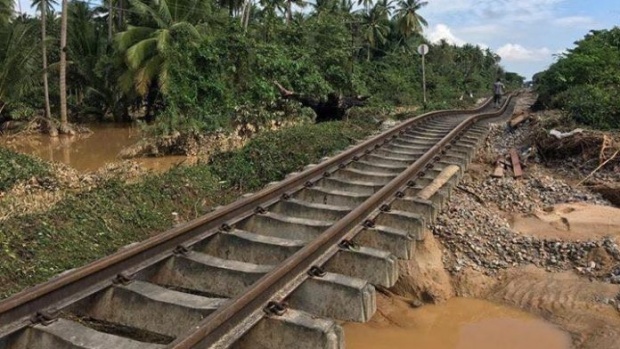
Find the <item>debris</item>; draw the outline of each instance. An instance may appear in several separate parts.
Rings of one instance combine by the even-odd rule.
[[[502,160],[503,156],[499,156],[495,163],[497,165],[496,166],[492,175],[492,177],[498,178],[502,178],[504,175],[504,164]]]
[[[518,114],[509,121],[510,127],[513,128],[514,128],[526,120],[529,119],[529,114],[522,112],[519,114]]]
[[[578,186],[582,184],[588,179],[595,173],[603,167],[617,156],[620,151],[620,150],[618,150],[609,158],[602,163],[589,174],[584,179],[580,181],[577,185]]]
[[[579,128],[578,128],[568,132],[564,133],[559,131],[555,129],[553,129],[548,133],[551,135],[557,138],[558,139],[566,138],[578,133],[583,133],[583,129]]]
[[[522,177],[523,173],[521,167],[519,156],[516,149],[515,148],[511,148],[510,153],[514,175],[515,178],[519,178]]]

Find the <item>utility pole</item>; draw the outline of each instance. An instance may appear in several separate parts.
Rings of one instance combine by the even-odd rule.
[[[427,102],[426,94],[426,90],[425,69],[425,56],[428,52],[429,50],[429,46],[425,44],[422,44],[418,46],[417,50],[420,55],[421,55],[422,63],[422,67],[423,87],[423,100],[425,107]]]

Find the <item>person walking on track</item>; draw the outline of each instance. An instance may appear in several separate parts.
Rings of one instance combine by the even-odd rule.
[[[503,96],[505,87],[500,78],[498,78],[494,84],[493,86],[494,98],[494,105],[497,109],[500,106],[502,97]]]

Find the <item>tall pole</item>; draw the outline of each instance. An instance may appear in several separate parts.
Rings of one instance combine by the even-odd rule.
[[[425,44],[422,44],[418,46],[417,50],[420,55],[421,55],[422,62],[423,94],[423,101],[425,108],[426,106],[427,101],[426,94],[426,89],[425,68],[425,56],[428,52],[429,50],[429,46]]]
[[[427,102],[426,95],[426,90],[425,71],[425,55],[422,55],[422,68],[423,86],[423,100],[425,106]]]

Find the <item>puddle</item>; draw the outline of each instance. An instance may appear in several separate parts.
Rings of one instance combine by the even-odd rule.
[[[21,153],[32,155],[48,161],[62,162],[82,172],[94,171],[102,167],[106,164],[120,160],[117,156],[122,149],[134,144],[142,138],[138,127],[114,124],[96,124],[87,126],[94,133],[69,137],[62,136],[55,138],[44,135],[29,135],[12,138],[0,138],[0,145]],[[133,159],[146,168],[159,172],[163,172],[188,158],[181,156],[167,156],[165,157]]]
[[[411,349],[521,349],[567,349],[572,347],[569,335],[550,323],[519,310],[480,300],[465,298],[453,298],[445,304],[424,306],[417,309],[408,309],[406,305],[390,314],[390,320],[371,321],[365,324],[349,323],[344,326],[347,349],[392,349],[396,348]]]

